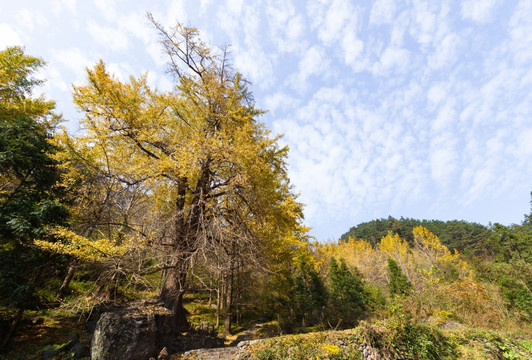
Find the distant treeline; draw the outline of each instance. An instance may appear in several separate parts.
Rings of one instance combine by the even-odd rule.
[[[404,218],[396,219],[390,216],[387,218],[378,219],[358,224],[341,236],[340,241],[348,241],[349,237],[354,237],[358,239],[363,239],[375,245],[385,236],[390,232],[398,234],[402,238],[406,240],[410,245],[414,242],[412,229],[418,226],[422,226],[439,237],[440,241],[450,249],[454,249],[467,254],[478,254],[486,250],[486,239],[491,235],[491,230],[486,226],[461,220],[454,220],[448,221]]]

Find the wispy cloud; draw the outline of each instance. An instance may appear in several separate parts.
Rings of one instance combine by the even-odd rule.
[[[128,37],[122,30],[108,26],[104,26],[100,25],[93,21],[90,21],[88,25],[87,30],[92,37],[94,41],[98,43],[102,46],[110,50],[116,51],[129,49],[130,45],[130,41]]]
[[[3,48],[10,46],[21,45],[23,45],[21,38],[17,32],[8,24],[4,23],[0,23],[0,32],[2,35],[0,38],[0,47]]]
[[[26,8],[21,10],[17,15],[18,20],[19,24],[24,24],[24,27],[31,31],[37,28],[41,29],[47,27],[49,23],[48,19],[44,16],[42,12],[36,11],[31,11]]]
[[[394,19],[396,9],[396,5],[394,0],[378,0],[374,2],[370,12],[369,21],[370,23],[378,25],[391,23]]]
[[[473,221],[519,221],[528,207],[528,193],[531,189],[532,63],[532,0],[449,1],[445,2],[382,0],[371,2],[354,2],[346,0],[272,1],[248,3],[242,0],[187,0],[154,2],[148,10],[142,2],[123,2],[56,0],[46,7],[39,2],[32,9],[3,3],[0,15],[0,44],[27,42],[35,49],[42,49],[30,41],[41,37],[44,26],[50,42],[39,55],[50,61],[47,73],[54,96],[69,91],[70,83],[84,80],[84,67],[102,57],[121,78],[149,70],[149,84],[165,89],[171,88],[171,79],[163,75],[165,61],[157,44],[154,31],[146,25],[144,14],[146,9],[167,26],[180,22],[198,27],[209,45],[231,45],[234,67],[252,82],[255,95],[260,105],[272,110],[263,117],[274,133],[285,133],[282,141],[290,146],[289,174],[306,207],[307,224],[315,228],[313,234],[322,239],[339,235],[358,222],[388,215],[446,219],[460,217]]]
[[[501,1],[497,0],[486,0],[482,1],[468,0],[462,2],[462,16],[467,19],[470,19],[476,22],[483,23],[490,21],[494,15],[494,11],[497,4]]]

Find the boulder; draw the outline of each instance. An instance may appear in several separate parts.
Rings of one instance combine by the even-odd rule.
[[[160,350],[166,346],[170,351],[175,339],[176,334],[172,329],[172,312],[155,299],[146,299],[128,303],[123,308],[107,312],[102,314],[96,325],[91,345],[91,360],[113,360],[117,359],[130,360],[145,360],[158,355]]]

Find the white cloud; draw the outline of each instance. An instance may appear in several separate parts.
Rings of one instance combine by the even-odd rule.
[[[520,157],[524,156],[528,156],[528,157],[532,156],[532,129],[526,129],[518,135],[517,142],[517,152],[515,155]]]
[[[269,22],[271,27],[276,31],[273,32],[282,32],[283,28],[287,23],[295,14],[295,9],[291,1],[282,1],[279,0],[275,1],[271,1],[266,4],[265,12],[268,17]]]
[[[56,50],[50,62],[50,67],[54,68],[58,65],[63,68],[71,70],[74,74],[75,80],[84,80],[86,76],[85,68],[94,66],[95,60],[86,55],[81,49],[77,48],[66,49]]]
[[[217,23],[217,27],[225,32],[230,39],[231,46],[236,44],[235,40],[238,39],[238,30],[239,24],[238,20],[234,18],[227,7],[228,6],[219,6],[216,13],[215,18]]]
[[[405,42],[404,37],[405,39],[405,34],[408,30],[408,28],[410,21],[408,13],[404,11],[397,16],[396,16],[393,22],[393,27],[391,33],[390,41],[390,45],[396,47],[403,47]]]
[[[467,0],[462,2],[462,17],[466,19],[471,19],[476,22],[483,23],[489,22],[493,17],[493,13],[496,6],[499,0],[484,0],[480,1],[476,0]]]
[[[163,53],[159,44],[155,42],[151,42],[147,44],[145,48],[147,52],[158,67],[164,67],[167,63],[167,59],[163,54]]]
[[[270,95],[266,97],[265,101],[266,109],[267,110],[273,113],[275,113],[279,111],[295,109],[297,104],[297,100],[289,94],[285,92],[280,91]]]
[[[431,106],[435,106],[442,102],[448,95],[449,91],[449,85],[446,83],[436,83],[432,85],[431,86],[427,94],[427,99],[428,99]]]
[[[115,20],[117,17],[117,13],[115,9],[115,4],[117,3],[113,0],[93,0],[101,15],[102,14],[107,21]]]
[[[377,75],[383,75],[387,73],[392,69],[398,73],[406,72],[410,62],[410,54],[408,50],[400,48],[393,48],[389,47],[384,50],[381,56],[379,61],[373,65],[372,72]]]
[[[494,186],[489,186],[494,183],[494,176],[493,169],[490,168],[489,164],[485,164],[483,168],[477,168],[472,178],[472,182],[471,186],[468,191],[468,196],[464,198],[464,203],[467,204],[472,202],[476,200],[484,194],[488,192]]]
[[[232,45],[230,49],[235,68],[240,72],[254,84],[263,89],[267,89],[274,83],[276,74],[274,67],[278,56],[274,51],[265,51],[267,37],[265,37],[265,31],[260,8],[243,2],[236,2],[228,1],[224,6],[220,6],[217,11],[217,24],[229,35],[229,40],[225,39],[224,43]]]
[[[207,11],[211,6],[213,0],[200,0],[200,3],[201,11],[203,14],[207,12]]]
[[[373,3],[373,5],[371,9],[370,18],[369,22],[373,24],[379,25],[383,24],[392,23],[396,9],[395,2],[394,0],[378,0]]]
[[[245,77],[252,81],[256,85],[266,89],[274,83],[273,61],[268,54],[259,49],[252,49],[246,50],[239,47],[234,47],[234,60],[235,68],[239,70]]]
[[[62,4],[71,12],[69,13],[76,14],[77,12],[76,10],[77,2],[76,0],[61,0]]]
[[[289,19],[286,30],[287,38],[293,41],[299,40],[303,35],[305,30],[305,21],[302,15],[300,14]]]
[[[188,20],[188,14],[186,10],[185,1],[183,0],[172,0],[167,7],[164,8],[164,13],[162,19],[162,23],[168,26],[174,26],[178,22],[183,24],[187,24]]]
[[[138,12],[132,12],[125,15],[120,15],[116,20],[117,25],[118,23],[119,28],[127,31],[134,35],[138,38],[141,39],[144,44],[147,44],[154,41],[155,37],[155,32],[152,27],[148,25],[148,21],[144,13]]]
[[[233,16],[237,17],[241,15],[243,4],[243,0],[227,0],[226,3],[229,11]]]
[[[49,93],[53,92],[53,89],[56,88],[62,92],[70,92],[70,84],[67,83],[63,77],[61,72],[55,67],[54,67],[50,69],[45,69],[44,76],[46,80],[45,84],[46,92]]]
[[[406,134],[403,124],[399,121],[390,121],[382,109],[370,109],[358,104],[356,93],[339,86],[319,89],[305,106],[300,106],[296,116],[297,121],[277,121],[275,129],[286,134],[285,140],[290,144],[294,144],[290,154],[290,175],[297,189],[304,189],[302,201],[315,205],[305,211],[307,219],[312,223],[319,223],[324,213],[336,213],[340,218],[349,213],[357,213],[362,209],[368,211],[378,204],[391,206],[392,202],[400,206],[405,196],[418,196],[422,191],[419,185],[424,180],[420,171],[422,162],[414,159],[415,155],[411,150],[416,142],[413,137]],[[324,187],[328,189],[326,198],[322,195]]]
[[[436,17],[434,13],[427,7],[429,6],[427,2],[415,1],[413,9],[411,10],[412,14],[412,24],[410,30],[411,35],[423,46],[425,47],[430,44],[433,40],[436,27]]]
[[[49,25],[49,22],[41,12],[36,10],[31,11],[24,7],[17,15],[19,24],[24,24],[24,27],[31,31],[33,31],[36,27],[43,28]]]
[[[9,46],[22,45],[24,45],[23,44],[19,35],[9,24],[4,23],[0,23],[0,34],[2,34],[0,37],[0,49],[3,49]]]
[[[75,0],[51,0],[51,6],[49,3],[50,9],[56,18],[57,16],[58,18],[67,16],[71,17],[73,15],[77,15],[77,1]],[[62,13],[65,9],[70,13],[68,14],[64,14]]]
[[[334,0],[326,11],[324,21],[318,29],[318,38],[326,45],[330,45],[332,42],[340,40],[343,34],[345,25],[348,20],[357,16],[352,7],[350,1],[346,0]]]
[[[342,40],[342,47],[344,51],[344,59],[345,63],[356,69],[362,60],[361,58],[364,48],[364,43],[357,36],[354,23],[346,33]]]
[[[516,7],[513,15],[509,23],[508,29],[510,36],[510,49],[513,53],[514,61],[520,66],[530,66],[532,59],[532,18],[530,15],[532,12],[532,1],[528,0],[521,0]]]
[[[312,75],[325,74],[328,70],[329,61],[326,56],[325,51],[320,46],[314,45],[306,51],[302,58],[299,61],[298,68],[298,72],[292,75],[289,80],[289,83],[292,88],[296,89],[300,92],[307,90],[306,86],[307,86],[306,82]]]
[[[457,166],[457,161],[458,157],[456,147],[455,135],[450,132],[445,132],[437,135],[431,141],[430,155],[431,173],[432,180],[435,180],[438,185],[444,187],[450,185],[450,180],[454,177]]]
[[[93,21],[88,24],[87,30],[94,40],[102,46],[112,51],[122,51],[128,49],[130,46],[130,42],[128,36],[121,30],[114,28],[102,26]]]
[[[114,76],[119,80],[123,82],[129,82],[130,77],[134,72],[132,67],[129,63],[125,62],[112,62],[107,64],[106,63],[106,68],[109,73]],[[136,74],[135,77],[139,76],[144,74]]]
[[[243,11],[243,16],[241,16],[241,31],[243,32],[245,43],[248,48],[261,49],[264,41],[261,32],[261,14],[260,10],[255,7],[247,5]]]
[[[461,39],[455,34],[448,34],[441,42],[437,47],[434,53],[429,56],[428,60],[428,64],[431,69],[436,70],[446,67],[452,67],[457,59],[457,49],[460,45]]]
[[[441,107],[436,118],[432,124],[431,130],[435,133],[439,133],[445,130],[449,130],[450,125],[452,125],[457,119],[457,114],[454,108],[455,106],[453,99],[449,98],[445,104],[445,105]]]
[[[293,5],[288,1],[278,1],[276,2],[268,2],[266,9],[267,21],[271,34],[271,40],[278,48],[282,53],[298,53],[303,50],[306,40],[304,37],[306,28],[306,21],[302,14],[296,14],[296,11]]]

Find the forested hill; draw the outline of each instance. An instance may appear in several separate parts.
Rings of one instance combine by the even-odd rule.
[[[396,219],[390,216],[387,218],[378,219],[358,224],[340,237],[341,241],[346,241],[351,237],[368,241],[373,245],[377,244],[383,236],[387,236],[388,232],[396,233],[410,244],[414,242],[412,229],[418,226],[422,226],[439,237],[440,241],[449,248],[472,254],[476,254],[485,249],[486,240],[489,236],[491,232],[486,226],[461,220],[455,220],[447,221],[404,218]]]

